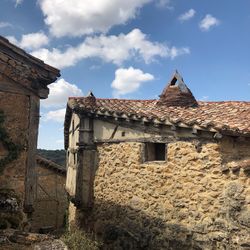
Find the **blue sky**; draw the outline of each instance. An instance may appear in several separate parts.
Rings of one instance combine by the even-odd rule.
[[[186,83],[198,100],[212,101],[233,100],[242,100],[249,101],[250,97],[250,2],[246,0],[235,1],[231,0],[188,0],[90,0],[0,0],[0,34],[27,51],[61,70],[61,78],[51,86],[49,99],[41,103],[41,118],[39,134],[39,148],[55,149],[63,148],[63,123],[65,108],[68,96],[77,96],[86,95],[89,90],[93,91],[96,97],[109,98],[153,99],[158,97],[175,69],[181,73]]]

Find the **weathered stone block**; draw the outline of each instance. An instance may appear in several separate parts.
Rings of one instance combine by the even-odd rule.
[[[248,201],[244,199],[249,196],[249,179],[243,172],[241,176],[222,171],[222,164],[232,159],[227,146],[224,141],[220,144],[212,142],[203,143],[200,153],[196,148],[197,142],[177,142],[168,143],[168,154],[167,161],[159,165],[153,162],[141,163],[142,143],[126,143],[102,144],[98,145],[99,161],[95,179],[95,204],[92,211],[85,217],[81,217],[82,223],[95,231],[95,228],[91,227],[92,223],[98,225],[105,218],[115,229],[111,230],[117,238],[109,241],[109,245],[117,247],[124,239],[128,241],[128,249],[136,249],[141,246],[138,242],[143,242],[144,249],[240,249],[242,244],[247,245],[246,232],[246,227],[249,228],[247,207]],[[240,155],[248,156],[249,152],[241,151]],[[104,225],[101,230],[97,230],[100,237],[103,233]],[[126,237],[120,232],[129,232],[130,236]],[[238,242],[232,239],[238,237]],[[103,173],[110,173],[104,176]]]

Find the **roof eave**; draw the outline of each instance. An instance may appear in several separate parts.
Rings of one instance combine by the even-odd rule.
[[[67,150],[69,145],[69,131],[71,119],[73,111],[73,110],[70,106],[69,101],[67,104],[65,116],[64,125],[64,146],[65,150]]]

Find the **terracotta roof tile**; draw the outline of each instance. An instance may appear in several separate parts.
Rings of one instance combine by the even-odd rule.
[[[39,164],[51,170],[61,174],[64,175],[66,175],[66,171],[65,167],[64,167],[60,165],[39,155],[36,155],[36,160],[37,164]]]
[[[189,126],[197,125],[203,128],[212,128],[221,132],[225,131],[250,136],[250,102],[236,101],[210,102],[198,102],[198,106],[194,107],[190,107],[161,105],[157,104],[158,100],[137,100],[115,99],[98,99],[97,97],[94,104],[92,98],[90,103],[87,97],[76,98],[70,98],[68,104],[69,108],[85,112],[98,113],[102,114],[106,113],[111,116],[120,116],[124,115],[130,117],[134,115],[138,119],[146,118],[149,119],[156,119],[160,122],[169,121],[173,123],[177,123],[181,122]]]

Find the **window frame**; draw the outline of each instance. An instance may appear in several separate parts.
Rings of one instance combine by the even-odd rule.
[[[143,143],[142,158],[142,162],[145,163],[155,162],[156,163],[163,163],[167,161],[167,143],[161,142],[145,142]],[[157,150],[157,145],[165,146],[163,147],[165,148],[160,150],[164,150],[164,154],[165,155],[161,155],[159,158],[159,154],[157,157],[156,148]],[[159,153],[162,154],[163,154],[163,153]],[[163,156],[165,157],[160,157]]]

